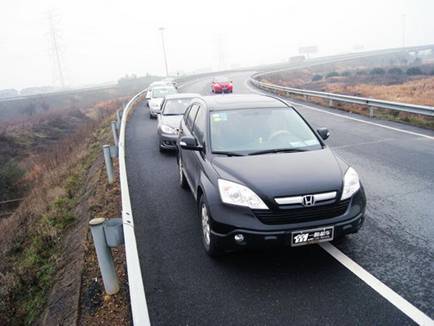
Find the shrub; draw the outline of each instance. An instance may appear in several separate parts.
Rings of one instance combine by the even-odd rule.
[[[385,74],[385,70],[382,68],[373,68],[370,72],[371,75],[383,75]]]
[[[389,74],[396,75],[401,75],[403,73],[402,69],[397,67],[392,67],[394,68],[390,68],[388,71]]]
[[[433,68],[430,73],[430,75],[434,75],[434,68]]]
[[[315,74],[312,78],[312,81],[318,81],[323,79],[323,76],[319,74]]]
[[[352,75],[351,72],[352,71],[347,70],[343,72],[342,71],[341,76],[348,77]]]
[[[336,77],[339,76],[339,73],[335,71],[333,71],[328,73],[327,72],[326,78]]]
[[[364,70],[358,70],[357,72],[356,70],[356,75],[365,75],[368,73]]]
[[[14,160],[11,160],[0,166],[0,201],[2,201],[16,198],[22,194],[22,189],[18,184],[21,179],[24,175],[24,172],[18,165]]]
[[[408,74],[406,75],[412,76],[417,75],[421,75],[423,74],[422,70],[418,67],[411,67],[409,68],[408,68],[406,72]]]

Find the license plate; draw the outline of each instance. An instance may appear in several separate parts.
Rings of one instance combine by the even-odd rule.
[[[291,246],[299,246],[311,244],[333,240],[334,236],[334,229],[333,225],[328,227],[325,227],[300,231],[296,231],[291,233]]]

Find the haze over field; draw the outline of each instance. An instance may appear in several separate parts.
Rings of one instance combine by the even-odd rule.
[[[354,1],[329,0],[325,1],[308,0],[304,1],[274,0],[266,2],[255,0],[220,3],[190,0],[179,1],[97,0],[88,1],[44,0],[7,0],[0,5],[0,89],[60,84],[55,72],[53,55],[50,42],[48,12],[52,13],[55,28],[57,32],[66,85],[73,86],[116,80],[127,73],[144,74],[164,74],[160,34],[158,28],[164,26],[170,72],[189,72],[199,69],[220,69],[281,61],[298,54],[298,47],[316,45],[319,49],[319,55],[374,49],[434,43],[434,2],[429,0],[380,1],[376,0]]]

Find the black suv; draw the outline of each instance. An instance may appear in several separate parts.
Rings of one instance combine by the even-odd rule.
[[[247,246],[274,244],[297,246],[333,240],[358,231],[364,220],[366,198],[357,172],[333,153],[324,143],[330,132],[325,128],[314,130],[295,109],[279,99],[265,95],[247,94],[249,95],[207,96],[194,99],[187,109],[181,122],[177,143],[178,151],[179,183],[183,188],[189,187],[197,201],[199,216],[201,220],[203,243],[208,254],[214,256],[226,251]]]

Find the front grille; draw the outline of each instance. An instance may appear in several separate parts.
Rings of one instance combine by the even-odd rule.
[[[349,205],[350,199],[339,201],[333,204],[321,205],[311,207],[295,208],[281,208],[277,210],[266,210],[268,211],[256,210],[253,211],[256,217],[265,224],[285,224],[306,222],[336,217],[345,213]]]

